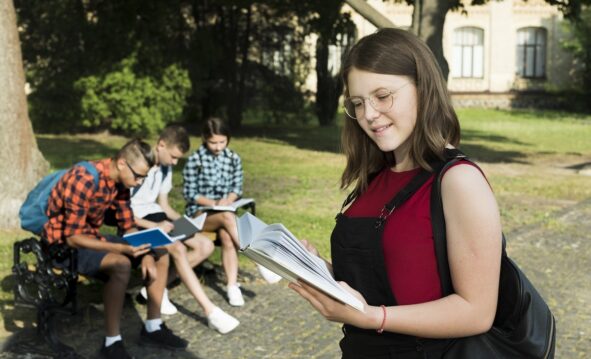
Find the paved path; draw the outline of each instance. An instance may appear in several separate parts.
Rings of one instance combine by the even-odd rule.
[[[234,332],[223,336],[207,328],[205,320],[195,303],[183,287],[179,286],[171,290],[171,298],[179,305],[180,313],[165,319],[168,325],[180,335],[190,340],[188,351],[180,353],[146,349],[137,345],[141,320],[146,308],[130,298],[125,309],[122,332],[130,352],[137,358],[318,358],[338,358],[340,354],[338,343],[341,334],[339,326],[324,320],[283,284],[267,285],[253,272],[244,272],[240,275],[246,299],[246,305],[240,309],[230,307],[223,298],[220,268],[216,268],[216,272],[205,276],[207,292],[216,303],[239,319],[242,325]],[[591,358],[591,235],[591,198],[556,214],[553,219],[541,224],[525,227],[508,234],[508,250],[511,257],[521,266],[549,303],[557,319],[557,358]],[[60,317],[60,335],[66,343],[74,347],[83,357],[94,357],[102,339],[102,309],[100,304],[91,304],[84,307],[78,315]],[[7,349],[20,347],[30,339],[32,331],[23,330],[7,342]],[[0,358],[42,358],[47,356],[18,354],[4,350]]]

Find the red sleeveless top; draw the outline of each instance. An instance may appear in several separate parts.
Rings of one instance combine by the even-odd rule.
[[[438,299],[442,296],[433,240],[430,210],[430,198],[434,175],[418,189],[416,193],[398,208],[394,210],[385,223],[382,241],[382,245],[387,273],[393,294],[398,304],[403,305],[422,303]],[[382,208],[406,185],[419,173],[420,169],[401,172],[393,172],[387,167],[373,179],[368,188],[344,213],[347,217],[379,217]]]

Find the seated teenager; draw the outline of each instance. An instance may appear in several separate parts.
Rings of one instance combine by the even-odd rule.
[[[238,154],[227,147],[230,140],[230,132],[228,127],[220,118],[211,118],[206,121],[202,133],[203,144],[190,156],[183,171],[183,177],[184,183],[183,192],[186,202],[186,215],[191,216],[196,216],[202,213],[201,208],[205,206],[222,205],[228,205],[240,198],[242,194],[243,174],[241,158]],[[239,245],[235,213],[228,211],[213,211],[208,213],[203,230],[216,232],[221,242],[222,262],[226,276],[227,284],[227,294],[230,305],[235,306],[241,306],[245,303],[237,280],[238,268],[237,249]],[[278,282],[282,278],[261,266],[257,266],[264,279],[271,283]]]
[[[168,195],[172,187],[172,166],[176,165],[180,157],[189,150],[190,145],[188,133],[182,126],[171,125],[163,130],[154,148],[155,160],[155,166],[150,169],[142,185],[132,190],[131,204],[137,225],[144,228],[150,228],[159,227],[167,233],[175,229],[171,222],[180,218],[180,214],[173,209],[169,203]],[[213,304],[204,291],[193,269],[213,252],[214,246],[210,239],[200,234],[197,234],[186,240],[176,242],[162,248],[171,255],[175,266],[169,272],[169,283],[177,274],[180,278],[202,309],[207,319],[209,326],[221,333],[225,334],[233,330],[239,325],[239,321]],[[161,313],[172,314],[176,313],[176,308],[168,299],[167,290],[165,290],[162,304]],[[146,291],[144,287],[140,293],[145,296]]]
[[[126,291],[132,266],[140,264],[142,275],[147,285],[148,304],[147,309],[147,318],[140,332],[141,343],[175,350],[186,348],[188,342],[173,334],[160,319],[160,305],[166,283],[169,263],[168,254],[156,257],[149,253],[149,245],[133,247],[117,236],[100,234],[99,229],[104,221],[106,210],[114,211],[119,231],[129,233],[136,230],[130,203],[130,188],[140,185],[154,163],[154,155],[149,145],[138,140],[132,140],[122,147],[115,157],[91,162],[96,168],[100,179],[96,188],[93,175],[81,166],[75,166],[60,179],[50,194],[47,213],[50,220],[44,225],[43,236],[50,244],[63,243],[78,250],[78,272],[87,276],[106,279],[103,292],[106,337],[100,350],[100,356],[106,358],[130,358],[122,342],[120,324]]]

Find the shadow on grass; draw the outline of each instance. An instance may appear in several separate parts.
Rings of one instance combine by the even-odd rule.
[[[302,149],[335,153],[340,153],[340,128],[335,126],[333,127],[321,127],[287,126],[277,127],[250,125],[240,130],[236,135],[243,138],[249,138],[266,139],[274,141],[280,141],[296,147]],[[466,130],[462,132],[462,142],[461,149],[473,158],[485,162],[498,163],[496,162],[519,163],[527,163],[526,159],[527,155],[518,151],[499,150],[491,146],[484,145],[478,143],[485,142],[498,144],[507,143],[522,146],[527,146],[527,144],[506,136],[493,135],[475,131]]]
[[[283,142],[301,149],[335,153],[340,153],[340,128],[334,126],[330,127],[308,126],[289,126],[291,125],[277,126],[249,125],[244,127],[239,131],[235,135],[244,138],[248,138],[269,139]]]
[[[37,137],[38,146],[43,155],[50,163],[52,168],[57,169],[65,168],[69,167],[75,163],[84,160],[95,160],[114,156],[122,144],[117,143],[111,145],[107,145],[98,141],[86,138],[41,137]]]
[[[460,148],[473,159],[480,161],[491,163],[519,163],[523,164],[528,163],[526,154],[518,151],[496,149],[491,146],[484,145],[479,143],[485,142],[499,144],[510,144],[522,146],[526,146],[528,144],[508,137],[484,133],[480,131],[468,130],[462,130],[462,138]]]

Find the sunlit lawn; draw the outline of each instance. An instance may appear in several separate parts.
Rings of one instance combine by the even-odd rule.
[[[546,220],[556,210],[591,196],[591,177],[582,176],[564,168],[563,163],[580,163],[591,162],[591,117],[570,115],[551,112],[514,112],[494,110],[465,109],[459,111],[463,130],[462,148],[483,165],[500,203],[506,232],[524,225]],[[339,190],[339,179],[344,166],[344,158],[339,153],[339,129],[308,126],[271,126],[249,125],[232,139],[230,146],[242,156],[245,173],[245,196],[256,198],[259,217],[268,223],[283,222],[297,237],[311,240],[324,256],[329,256],[329,240],[335,216],[346,193]],[[82,159],[95,159],[112,156],[127,139],[121,137],[102,134],[98,135],[37,135],[39,147],[54,169],[66,167]],[[9,275],[12,262],[12,243],[26,233],[2,231],[0,273],[4,279]],[[172,193],[172,205],[182,212],[184,205],[181,192],[182,181],[181,170],[184,160],[174,172],[175,188]],[[11,298],[9,280],[4,282],[0,299],[7,300]],[[200,143],[200,138],[196,136],[191,139],[194,150]],[[242,265],[249,266],[248,261],[242,259]]]

